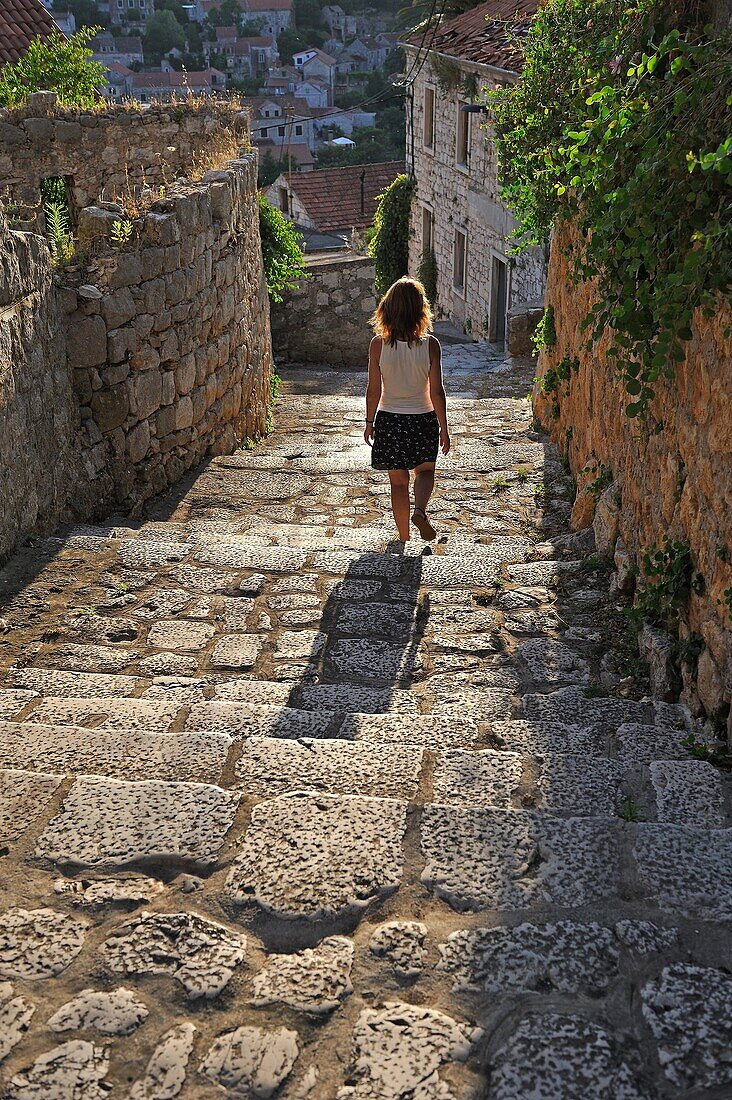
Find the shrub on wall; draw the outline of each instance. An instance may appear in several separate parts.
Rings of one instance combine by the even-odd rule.
[[[277,303],[282,301],[284,291],[296,288],[299,281],[307,277],[304,265],[304,255],[301,244],[302,238],[291,221],[260,194],[259,199],[259,222],[264,268],[270,298]]]
[[[31,94],[38,91],[54,91],[60,105],[88,109],[101,101],[100,91],[105,85],[105,70],[103,65],[93,60],[93,55],[88,43],[101,28],[85,27],[68,39],[58,32],[46,38],[37,37],[30,45],[25,55],[13,64],[6,65],[0,69],[0,108],[11,108],[22,106]]]
[[[435,307],[437,299],[438,269],[434,250],[427,250],[422,253],[419,265],[417,271],[417,277],[424,287],[431,306]]]
[[[378,296],[383,295],[392,283],[408,273],[409,260],[408,253],[410,208],[416,185],[414,179],[401,173],[380,196],[374,222],[374,232],[369,244],[369,251],[375,262],[375,286]]]
[[[646,416],[658,380],[671,375],[684,357],[694,311],[701,306],[713,311],[717,294],[724,292],[732,279],[732,237],[729,189],[732,178],[732,139],[727,128],[732,91],[731,37],[729,30],[718,32],[693,20],[699,4],[653,0],[595,0],[589,20],[586,0],[549,0],[538,12],[526,39],[523,75],[516,85],[491,94],[504,198],[517,214],[526,245],[545,240],[556,218],[576,218],[581,229],[580,243],[571,258],[576,280],[596,280],[596,304],[584,323],[591,342],[610,332],[609,356],[623,376],[629,397],[628,416]]]

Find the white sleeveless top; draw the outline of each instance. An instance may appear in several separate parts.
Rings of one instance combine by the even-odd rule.
[[[423,340],[415,342],[410,346],[406,341],[397,341],[393,347],[387,341],[383,341],[379,365],[382,378],[382,391],[378,408],[386,412],[396,413],[417,414],[433,411],[434,407],[430,396],[429,379],[430,363],[429,336]]]

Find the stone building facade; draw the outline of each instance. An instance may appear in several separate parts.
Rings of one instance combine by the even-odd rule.
[[[172,484],[207,455],[228,452],[265,429],[271,391],[272,359],[268,303],[259,236],[256,153],[250,153],[193,183],[182,181],[167,188],[165,197],[139,208],[129,240],[115,246],[110,229],[124,212],[112,204],[81,208],[77,220],[78,262],[52,271],[45,239],[34,234],[11,230],[3,216],[0,232],[0,559],[6,557],[26,533],[51,530],[60,520],[98,518],[115,507],[135,513],[144,500]]]
[[[540,354],[537,373],[540,379],[566,356],[579,361],[579,368],[555,393],[543,394],[539,380],[534,393],[534,413],[565,454],[580,487],[573,513],[573,525],[581,528],[594,520],[599,550],[615,560],[617,584],[630,595],[634,586],[634,571],[647,547],[662,545],[666,538],[688,542],[697,579],[690,593],[687,611],[680,628],[680,642],[689,642],[697,658],[679,665],[684,701],[714,717],[724,717],[732,698],[732,502],[729,473],[732,468],[732,426],[728,412],[732,403],[732,311],[725,301],[711,317],[697,310],[684,361],[677,365],[673,378],[658,383],[651,410],[654,421],[662,424],[662,431],[649,431],[623,413],[629,398],[621,378],[606,356],[609,334],[589,352],[580,325],[594,303],[592,283],[573,283],[569,250],[576,230],[566,224],[554,231],[546,296],[553,309],[556,344]],[[601,472],[611,482],[597,502],[589,488]],[[646,631],[645,644],[650,655],[663,653],[662,639]],[[657,684],[663,694],[668,686]]]
[[[487,121],[478,101],[481,89],[515,81],[520,63],[509,43],[507,20],[530,18],[537,6],[529,0],[491,0],[442,25],[434,37],[426,61],[418,39],[406,45],[407,73],[415,73],[407,113],[407,170],[413,169],[416,180],[416,195],[412,207],[409,256],[411,273],[417,272],[423,253],[433,251],[437,262],[437,310],[440,317],[449,320],[473,337],[504,343],[509,311],[543,297],[546,273],[546,256],[540,248],[512,255],[516,222],[499,197],[496,155]]]
[[[290,362],[309,362],[329,364],[343,368],[366,370],[370,332],[368,322],[376,306],[374,294],[374,263],[371,258],[350,254],[312,256],[307,264],[308,277],[297,290],[290,292],[282,303],[273,305],[271,313],[272,339],[275,353]]]
[[[113,105],[96,111],[77,111],[59,108],[53,93],[38,93],[30,97],[28,105],[0,120],[0,198],[17,226],[32,229],[41,227],[41,182],[49,177],[66,180],[74,220],[81,209],[100,199],[109,201],[121,196],[129,196],[146,186],[154,192],[194,173],[198,165],[216,157],[222,146],[248,145],[248,117],[235,102],[222,101],[150,106],[144,110],[130,106]]]

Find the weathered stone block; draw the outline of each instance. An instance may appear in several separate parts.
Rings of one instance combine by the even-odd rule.
[[[105,362],[107,355],[107,328],[103,319],[99,316],[86,317],[82,315],[76,314],[69,317],[67,337],[67,353],[69,361],[74,368],[95,366]]]
[[[122,383],[111,388],[97,391],[93,396],[91,402],[92,413],[97,424],[103,432],[108,432],[122,425],[129,413],[129,401],[126,383]]]

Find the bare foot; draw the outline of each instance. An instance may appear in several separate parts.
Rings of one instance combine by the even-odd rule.
[[[423,509],[415,507],[412,517],[412,522],[417,528],[422,538],[426,541],[432,541],[437,537],[437,533],[432,525]]]

